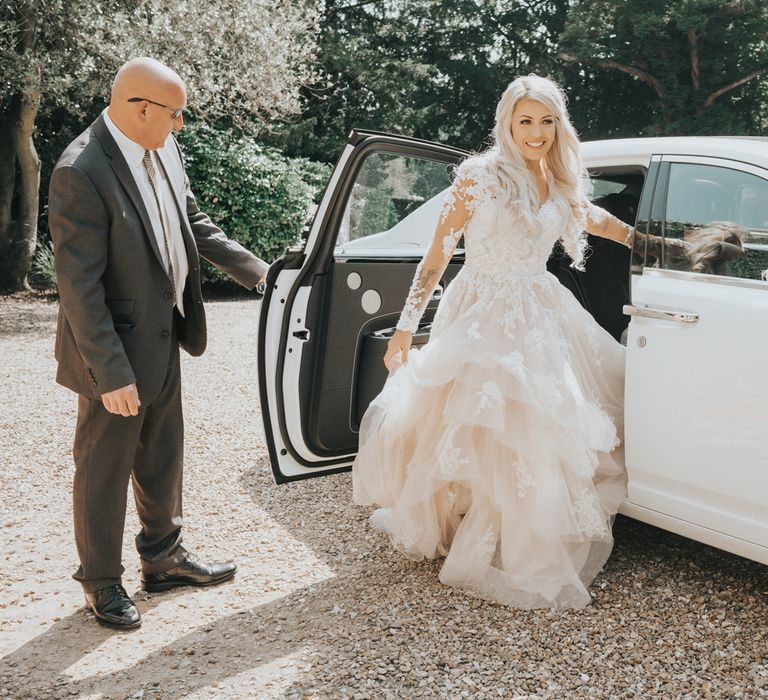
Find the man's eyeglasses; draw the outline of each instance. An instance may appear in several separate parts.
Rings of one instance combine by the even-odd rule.
[[[172,109],[172,108],[162,104],[146,98],[137,97],[133,97],[126,100],[132,103],[145,101],[154,105],[159,106],[171,112],[172,119],[175,120],[179,118],[182,115],[184,108]]]

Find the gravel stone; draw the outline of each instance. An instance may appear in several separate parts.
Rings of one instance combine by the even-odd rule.
[[[27,294],[0,298],[0,494],[2,566],[0,578],[0,696],[16,700],[61,697],[161,700],[184,698],[335,700],[404,698],[637,699],[768,698],[768,570],[763,566],[619,516],[615,524],[615,551],[591,588],[595,602],[587,609],[521,611],[478,600],[437,582],[440,562],[411,562],[391,550],[385,537],[367,528],[368,510],[352,505],[349,473],[275,486],[262,433],[256,373],[256,338],[259,303],[251,298],[208,303],[209,349],[202,358],[181,357],[186,430],[185,497],[185,544],[203,559],[236,559],[240,568],[233,582],[209,589],[186,588],[151,596],[139,591],[139,566],[132,539],[139,527],[134,508],[129,506],[124,544],[124,584],[142,611],[143,627],[131,633],[115,633],[99,626],[83,606],[82,592],[70,577],[76,563],[71,517],[72,439],[76,413],[76,398],[53,381],[56,304]]]

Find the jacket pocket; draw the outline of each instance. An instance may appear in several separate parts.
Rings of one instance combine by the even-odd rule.
[[[133,315],[135,307],[135,300],[131,299],[107,299],[104,301],[115,319],[120,318],[129,318]]]
[[[105,302],[111,313],[115,329],[119,333],[128,333],[134,326],[134,320],[135,300],[129,299],[106,299]]]

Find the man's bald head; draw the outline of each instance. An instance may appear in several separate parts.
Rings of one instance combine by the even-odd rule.
[[[129,98],[143,92],[149,93],[157,90],[164,91],[175,90],[185,92],[184,82],[174,70],[154,59],[146,57],[140,57],[129,60],[118,70],[112,85],[112,101]],[[145,94],[146,97],[151,98],[151,94]]]
[[[183,124],[183,117],[173,118],[172,113],[186,105],[186,89],[183,81],[177,73],[169,67],[154,59],[145,56],[128,61],[118,70],[112,85],[109,115],[121,131],[148,150],[161,148],[173,128],[180,129]],[[139,101],[128,102],[139,98]]]

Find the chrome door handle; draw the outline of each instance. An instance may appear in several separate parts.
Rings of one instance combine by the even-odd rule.
[[[623,305],[623,313],[632,316],[636,316],[655,319],[680,322],[690,324],[697,323],[699,319],[699,314],[679,311],[669,311],[646,307],[640,307],[632,305]]]
[[[438,300],[442,298],[443,292],[443,288],[442,284],[439,284],[435,289],[431,297],[431,300]]]

